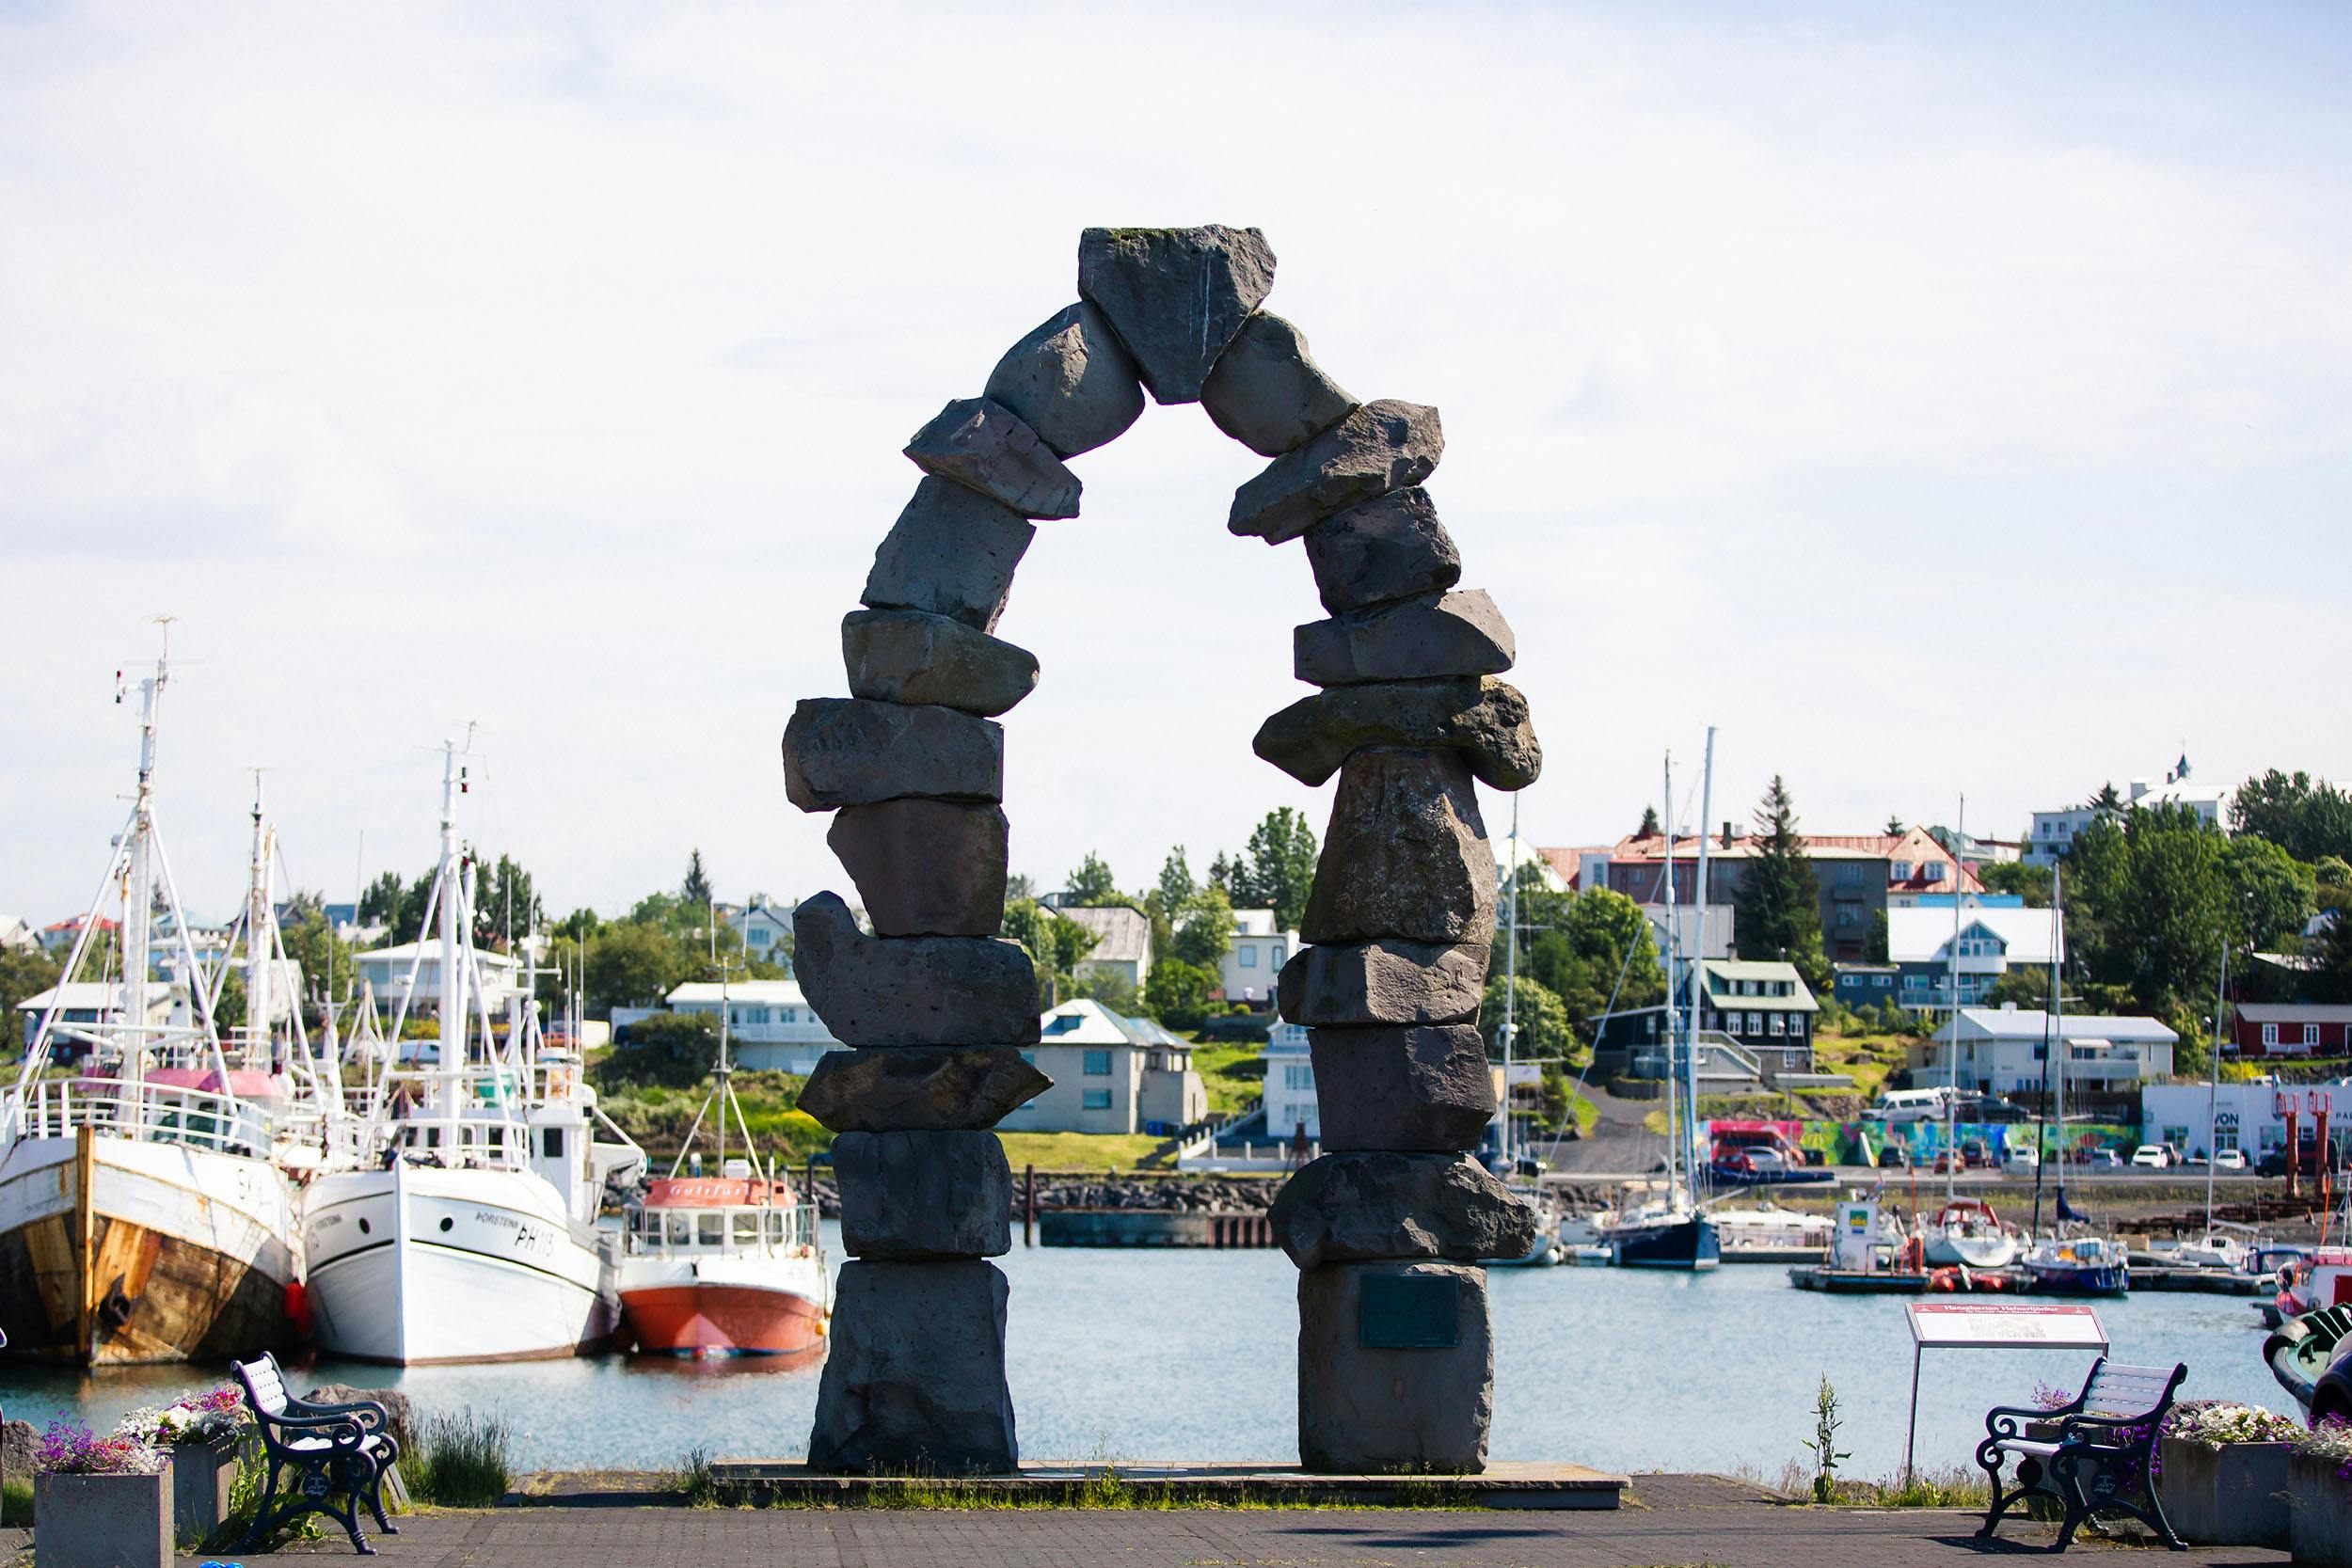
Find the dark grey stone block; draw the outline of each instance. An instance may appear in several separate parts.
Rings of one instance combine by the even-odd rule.
[[[1009,1251],[1010,1174],[1000,1140],[990,1131],[895,1131],[840,1132],[832,1148],[839,1190],[844,1250],[854,1258],[914,1260],[998,1256]]]
[[[1505,621],[1486,592],[1473,590],[1426,597],[1301,626],[1294,630],[1295,675],[1303,682],[1327,687],[1383,681],[1473,676],[1499,673],[1511,668],[1516,657],[1515,638]]]
[[[1309,1027],[1385,1024],[1441,1024],[1471,1022],[1477,1017],[1489,957],[1486,942],[1450,946],[1385,940],[1367,943],[1307,947],[1280,970],[1276,990],[1281,1018]]]
[[[963,485],[1029,518],[1067,518],[1078,515],[1082,485],[1025,420],[986,398],[953,400],[912,438],[904,453],[928,474]]]
[[[1133,425],[1147,406],[1137,367],[1098,310],[1084,302],[1066,308],[1021,340],[998,363],[986,384],[985,395],[1025,420],[1063,459],[1108,443]]]
[[[1153,398],[1163,404],[1196,401],[1214,364],[1271,288],[1276,260],[1259,230],[1215,225],[1182,229],[1087,229],[1080,239],[1078,287],[1081,297],[1099,309],[1134,359]]]
[[[986,937],[998,933],[1007,881],[1009,822],[1000,807],[916,799],[903,799],[841,808],[828,831],[827,842],[852,877],[876,934],[884,937],[938,936]]]
[[[1204,409],[1221,431],[1261,455],[1271,457],[1289,451],[1350,414],[1358,404],[1313,362],[1303,336],[1292,323],[1263,311],[1250,316],[1206,377],[1200,396]]]
[[[1430,1257],[1457,1261],[1524,1258],[1534,1244],[1537,1213],[1476,1162],[1455,1152],[1357,1151],[1326,1153],[1289,1178],[1268,1213],[1277,1243],[1301,1270],[1339,1262]]]
[[[945,707],[828,698],[802,700],[797,705],[782,739],[787,799],[804,812],[818,812],[909,797],[995,802],[1002,797],[1002,726]]]
[[[852,697],[904,705],[946,706],[981,717],[997,717],[1021,702],[1037,686],[1039,668],[1036,655],[946,616],[911,610],[858,610],[844,618],[842,633],[845,666]]]
[[[1050,1086],[1053,1081],[1025,1059],[1016,1047],[872,1047],[824,1053],[799,1095],[798,1107],[834,1132],[945,1131],[986,1129]]]
[[[879,548],[860,600],[869,608],[914,610],[948,616],[985,632],[993,628],[1004,609],[1017,565],[1034,537],[1036,526],[1001,503],[947,480],[926,477]]]
[[[1440,522],[1426,488],[1411,486],[1365,501],[1310,527],[1302,537],[1324,608],[1336,614],[1444,590],[1458,582],[1461,573],[1460,552]]]
[[[1010,1474],[1019,1464],[1014,1411],[1004,1375],[1009,1284],[994,1265],[976,1259],[929,1262],[849,1260],[839,1271],[828,1357],[821,1375],[806,1463],[821,1473],[929,1475]]]
[[[1484,1269],[1459,1263],[1387,1261],[1328,1264],[1300,1273],[1299,1432],[1301,1468],[1318,1474],[1419,1472],[1470,1474],[1484,1470],[1492,1410],[1493,1356]],[[1363,1342],[1367,1339],[1440,1338],[1452,1342],[1402,1348]],[[1370,1323],[1366,1320],[1368,1285],[1374,1297]],[[1451,1291],[1452,1322],[1441,1321]],[[1445,1332],[1424,1336],[1418,1331],[1435,1327]]]
[[[1297,537],[1317,522],[1388,492],[1420,484],[1435,468],[1442,451],[1442,435],[1436,408],[1382,399],[1367,404],[1301,446],[1279,457],[1237,491],[1229,516],[1229,531],[1278,543]]]
[[[1543,761],[1523,694],[1502,681],[1486,677],[1377,684],[1334,688],[1300,700],[1267,719],[1252,740],[1256,754],[1311,786],[1320,786],[1350,754],[1373,747],[1459,750],[1476,779],[1499,790],[1518,790],[1536,781]]]
[[[1454,1025],[1319,1028],[1309,1030],[1322,1146],[1327,1151],[1375,1149],[1444,1151],[1471,1149],[1482,1142],[1498,1105],[1493,1075],[1479,1029],[1470,1023]]]
[[[1323,848],[1299,927],[1309,943],[1345,943],[1390,938],[1446,944],[1488,942],[1496,927],[1497,872],[1468,763],[1459,752],[1373,750],[1356,752],[1343,763]]]
[[[1035,971],[1025,951],[1016,943],[993,939],[949,937],[878,938],[860,932],[846,904],[835,894],[824,893],[802,903],[795,911],[795,970],[808,1002],[836,1039],[850,1046],[960,1045],[1028,1045],[1038,1041],[1040,1023]]]

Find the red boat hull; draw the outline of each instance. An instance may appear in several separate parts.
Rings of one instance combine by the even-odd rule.
[[[811,1350],[825,1343],[826,1316],[817,1302],[798,1292],[740,1285],[687,1284],[626,1291],[621,1295],[626,1332],[642,1351],[694,1354],[784,1354]]]

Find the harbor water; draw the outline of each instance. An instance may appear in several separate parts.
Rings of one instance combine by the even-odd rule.
[[[1496,1348],[1493,1459],[1571,1461],[1618,1470],[1730,1470],[1746,1465],[1776,1475],[1813,1433],[1814,1395],[1824,1373],[1838,1390],[1849,1475],[1887,1475],[1900,1466],[1913,1364],[1902,1298],[1825,1296],[1790,1288],[1785,1267],[1739,1265],[1702,1275],[1593,1268],[1496,1270],[1490,1274]],[[1279,1251],[1023,1249],[999,1260],[1012,1283],[1009,1368],[1024,1455],[1035,1460],[1295,1460],[1295,1271]],[[298,1389],[327,1382],[402,1388],[422,1413],[472,1409],[510,1422],[521,1468],[673,1467],[697,1447],[720,1458],[796,1457],[805,1446],[819,1372],[816,1364],[610,1356],[579,1360],[397,1370],[321,1359],[289,1376]],[[2294,1410],[2259,1359],[2259,1320],[2246,1298],[2146,1292],[2096,1305],[2120,1361],[2188,1365],[2185,1397],[2222,1397]],[[2091,1360],[2087,1352],[1929,1350],[1922,1367],[1918,1449],[1921,1465],[1969,1464],[1988,1403],[2027,1402],[2037,1382],[2075,1387]],[[76,1371],[0,1362],[0,1412],[40,1424],[62,1414],[97,1425],[213,1379],[216,1370],[181,1366]],[[838,1227],[826,1225],[828,1245],[838,1259]]]

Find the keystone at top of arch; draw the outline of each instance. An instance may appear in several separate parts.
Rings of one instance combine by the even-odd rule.
[[[1081,236],[1077,292],[1101,312],[1135,361],[1147,388],[1161,404],[1199,401],[1209,372],[1271,289],[1276,261],[1260,230],[1212,225],[1179,229],[1088,228]]]

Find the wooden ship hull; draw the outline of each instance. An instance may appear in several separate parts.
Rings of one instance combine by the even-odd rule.
[[[243,1358],[295,1345],[299,1270],[292,1246],[294,1199],[286,1178],[265,1160],[180,1144],[114,1138],[83,1126],[72,1136],[21,1137],[0,1161],[0,1323],[11,1355],[87,1366]]]

